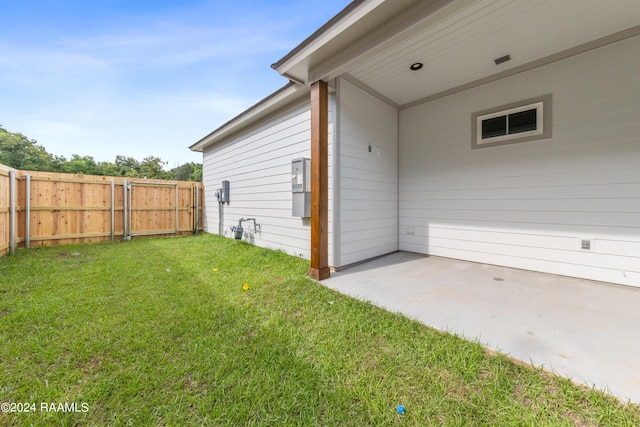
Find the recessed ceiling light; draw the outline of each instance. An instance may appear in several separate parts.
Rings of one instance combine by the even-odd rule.
[[[498,65],[500,64],[508,61],[511,60],[510,54],[507,54],[507,55],[500,57],[494,60],[495,64]]]
[[[417,62],[415,63],[414,63],[410,66],[410,70],[415,71],[419,70],[423,68],[423,63]]]

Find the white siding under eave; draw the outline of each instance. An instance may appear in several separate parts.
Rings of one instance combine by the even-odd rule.
[[[636,286],[640,286],[640,83],[640,37],[635,37],[492,83],[401,111],[400,116],[400,249],[416,252]],[[473,112],[547,94],[553,95],[553,137],[546,140],[471,150],[470,116]],[[590,240],[591,250],[582,250],[582,240]]]
[[[399,250],[398,249],[397,140],[398,136],[398,113],[396,109],[344,79],[340,79],[338,91],[339,139],[340,186],[339,191],[339,242],[340,252],[337,266],[343,266]]]
[[[291,163],[293,159],[310,156],[310,102],[306,100],[273,115],[270,119],[240,134],[205,149],[203,159],[203,180],[205,187],[205,201],[206,205],[205,232],[217,234],[219,229],[218,203],[215,194],[224,179],[230,181],[230,203],[223,206],[223,235],[232,237],[231,227],[238,224],[239,218],[255,218],[260,227],[258,231],[254,230],[251,222],[245,222],[242,227],[249,231],[244,239],[259,246],[283,250],[289,254],[306,258],[310,258],[310,220],[292,216]],[[329,122],[329,152],[331,157],[332,121]],[[331,243],[329,249],[331,263],[332,249]],[[331,183],[331,166],[328,177]],[[329,200],[329,209],[333,205]],[[329,243],[332,236],[329,232]]]

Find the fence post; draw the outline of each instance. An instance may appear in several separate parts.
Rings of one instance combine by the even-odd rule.
[[[175,232],[177,236],[179,233],[179,210],[178,206],[179,202],[179,185],[175,183],[175,189],[176,193],[175,198]]]
[[[111,241],[114,241],[115,229],[115,183],[113,179],[110,181],[111,197],[111,204],[110,227],[110,237]]]
[[[196,183],[195,188],[195,232],[194,234],[198,235],[199,221],[199,187]]]
[[[16,174],[15,170],[9,171],[10,187],[10,225],[9,229],[10,241],[10,253],[13,254],[16,248],[16,181],[15,183]]]
[[[123,240],[127,240],[127,235],[128,237],[127,231],[128,227],[127,214],[127,209],[128,205],[127,200],[127,179],[123,180],[123,235]]]
[[[26,203],[25,230],[25,247],[30,249],[31,227],[31,174],[25,174],[25,199]]]

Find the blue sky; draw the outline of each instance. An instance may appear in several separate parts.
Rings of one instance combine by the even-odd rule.
[[[9,131],[22,133],[45,147],[50,153],[69,157],[73,154],[93,156],[97,161],[113,161],[116,155],[125,155],[141,160],[150,154],[168,162],[168,168],[190,161],[202,162],[201,154],[190,152],[188,146],[286,83],[270,66],[346,6],[350,0],[276,0],[197,1],[189,0],[0,0],[0,124]]]

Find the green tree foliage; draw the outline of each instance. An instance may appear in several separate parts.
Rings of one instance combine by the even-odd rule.
[[[153,156],[147,156],[140,164],[140,173],[143,177],[147,178],[168,179],[175,179],[168,172],[164,171],[163,167],[167,162],[162,161],[160,158]]]
[[[56,158],[56,162],[54,164],[54,156],[48,153],[45,148],[37,144],[37,141],[28,139],[27,137],[19,133],[12,133],[0,126],[0,163],[18,169],[42,171],[60,171],[55,168],[60,166],[60,158]]]
[[[202,181],[202,165],[198,163],[191,162],[185,163],[169,171],[169,173],[172,173],[176,180],[189,181],[194,181],[198,182]]]
[[[188,181],[202,182],[203,174],[203,165],[201,164],[191,162],[194,166],[194,169],[192,173],[189,177]]]
[[[140,164],[135,158],[117,155],[115,160],[115,164],[118,171],[117,175],[122,176],[128,176],[135,177],[139,176],[140,172]]]
[[[13,133],[8,131],[0,125],[0,163],[13,168],[24,170],[59,172],[78,174],[147,178],[171,180],[179,180],[202,181],[202,164],[191,162],[180,165],[168,171],[163,168],[168,164],[158,157],[152,156],[145,157],[140,163],[135,158],[117,155],[114,162],[98,162],[91,156],[81,156],[74,153],[69,160],[62,156],[52,155],[42,146],[37,144],[37,140],[31,140],[19,133]]]
[[[80,156],[74,153],[71,158],[62,164],[63,172],[68,173],[79,174],[102,175],[102,171],[99,166],[97,162],[90,156]]]

